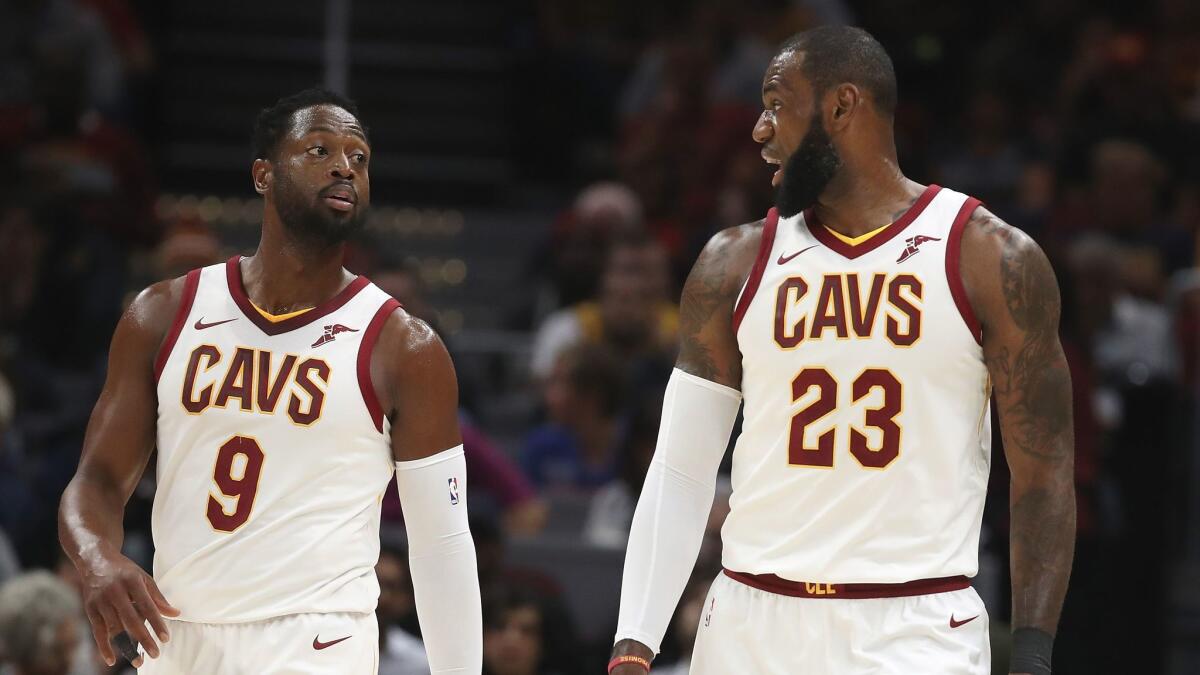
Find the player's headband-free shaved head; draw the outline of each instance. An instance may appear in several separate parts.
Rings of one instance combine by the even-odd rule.
[[[889,116],[894,115],[897,103],[897,83],[893,63],[881,44],[868,32],[860,28],[848,26],[823,26],[795,34],[783,42],[777,53],[777,57],[788,52],[804,52],[800,70],[811,82],[818,95],[841,83],[851,83],[870,93],[879,112]]]

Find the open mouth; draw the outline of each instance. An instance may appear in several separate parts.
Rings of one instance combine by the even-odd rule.
[[[772,176],[771,182],[772,186],[778,186],[781,180],[783,171],[782,160],[778,159],[763,152],[762,155],[764,161],[771,165],[778,167]]]

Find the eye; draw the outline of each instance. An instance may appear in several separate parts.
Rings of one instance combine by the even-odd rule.
[[[367,161],[367,156],[363,153],[357,153],[352,157],[359,163],[364,165]]]
[[[776,111],[781,108],[783,104],[780,100],[774,99],[771,103],[771,108]]]
[[[328,152],[324,146],[317,145],[317,146],[310,147],[307,151],[308,154],[314,156],[324,156],[328,154]]]

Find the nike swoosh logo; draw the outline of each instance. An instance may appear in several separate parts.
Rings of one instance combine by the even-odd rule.
[[[787,256],[782,255],[778,258],[777,263],[781,265],[785,264],[794,258],[807,251],[811,249],[820,246],[818,245],[813,245]]]
[[[950,628],[957,628],[970,622],[977,618],[980,615],[973,616],[967,619],[960,621],[956,621],[953,614],[950,619],[949,624]]]
[[[327,642],[319,642],[319,635],[314,638],[312,645],[314,650],[322,650],[348,639],[353,636],[348,636]]]
[[[226,323],[228,323],[236,320],[236,318],[209,323],[203,323],[203,316],[193,325],[196,330],[202,330]]]

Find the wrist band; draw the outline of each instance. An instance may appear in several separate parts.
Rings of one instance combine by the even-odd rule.
[[[608,664],[607,672],[610,673],[617,667],[624,664],[630,663],[640,665],[648,674],[650,671],[650,661],[642,657],[634,655],[621,655],[613,658]]]
[[[1046,632],[1035,628],[1021,628],[1014,631],[1012,635],[1012,654],[1010,662],[1010,671],[1016,673],[1028,673],[1032,675],[1051,675],[1051,661],[1054,637]]]

